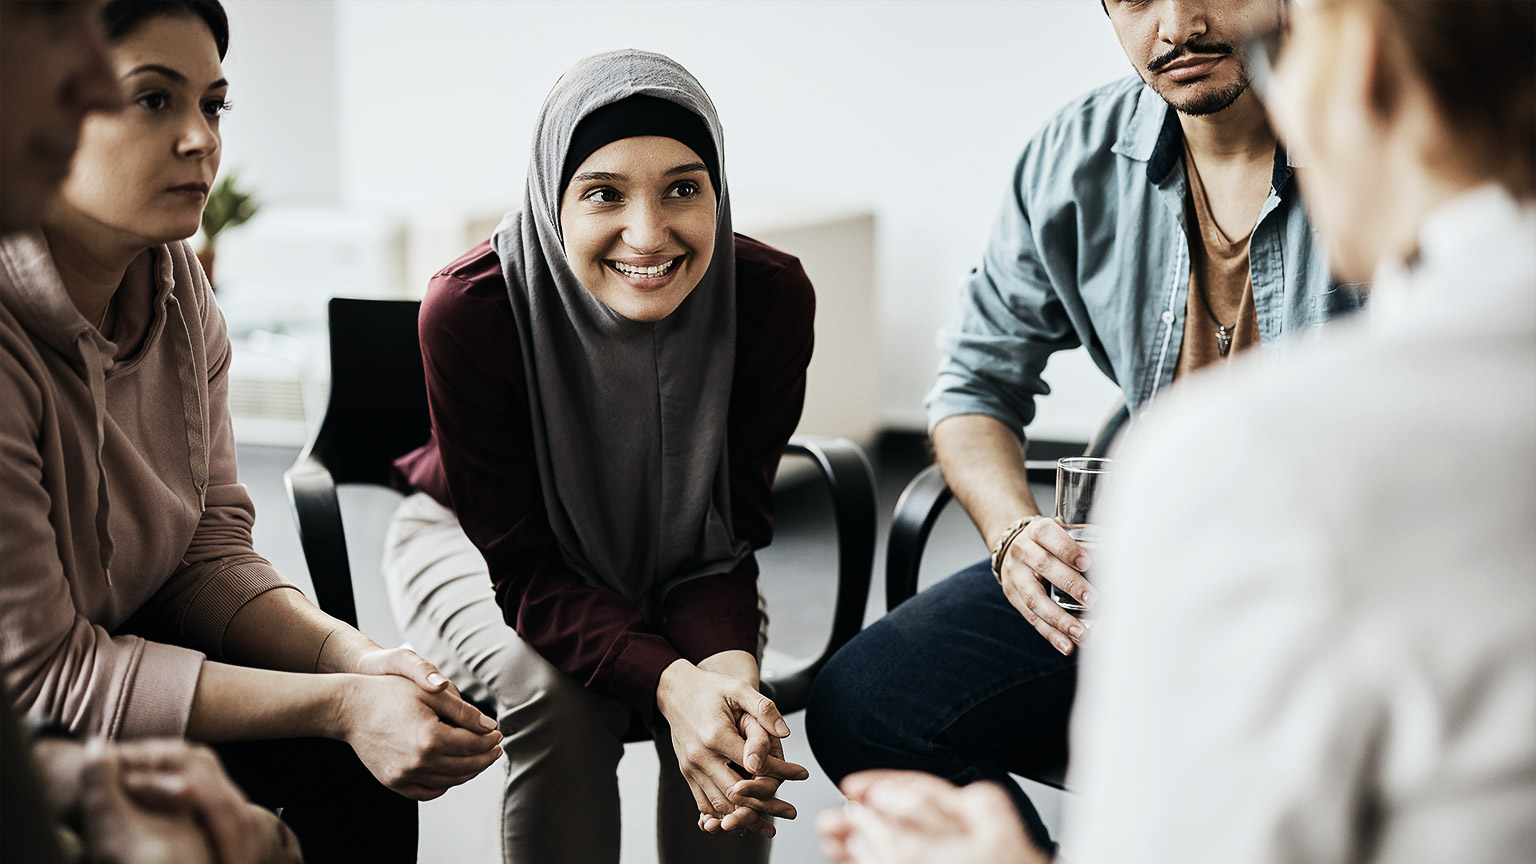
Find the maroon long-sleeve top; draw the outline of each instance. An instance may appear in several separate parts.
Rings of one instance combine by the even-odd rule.
[[[680,657],[694,663],[724,650],[756,651],[759,628],[756,558],[749,554],[732,573],[686,581],[666,594],[660,621],[647,621],[635,604],[616,591],[590,585],[564,565],[546,513],[535,458],[520,342],[499,260],[487,240],[433,276],[422,306],[419,328],[433,432],[432,441],[397,461],[397,484],[426,493],[455,512],[467,536],[483,553],[504,619],[546,659],[596,692],[619,699],[649,717],[662,670]],[[738,234],[736,238],[737,346],[727,431],[732,520],[736,535],[758,550],[770,542],[772,530],[772,482],[783,450],[800,417],[813,341],[814,290],[796,258]]]

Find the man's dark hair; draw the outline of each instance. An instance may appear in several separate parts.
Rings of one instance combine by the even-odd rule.
[[[108,42],[115,42],[124,37],[145,21],[156,17],[190,15],[200,18],[208,27],[214,39],[220,60],[225,58],[229,42],[229,27],[226,13],[219,0],[111,0],[102,8],[101,19]]]

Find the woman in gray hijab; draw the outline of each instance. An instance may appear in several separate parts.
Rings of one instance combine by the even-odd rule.
[[[662,862],[766,861],[775,816],[793,818],[794,808],[775,796],[782,780],[805,778],[804,768],[784,761],[780,739],[790,732],[774,704],[757,690],[762,626],[754,551],[771,539],[771,482],[802,407],[814,316],[813,291],[797,259],[732,232],[721,129],[710,99],[686,69],[660,54],[621,50],[584,59],[560,78],[540,110],[522,209],[509,214],[490,238],[435,275],[424,300],[420,325],[434,440],[397,463],[401,485],[413,491],[392,520],[384,565],[397,621],[412,644],[473,696],[496,705],[508,761],[503,828],[506,861],[617,862],[619,837],[616,766],[628,733],[650,733],[662,760],[657,826]]]

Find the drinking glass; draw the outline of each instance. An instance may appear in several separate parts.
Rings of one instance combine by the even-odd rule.
[[[1089,521],[1090,514],[1101,506],[1108,486],[1112,485],[1111,477],[1118,465],[1112,459],[1095,457],[1070,457],[1057,460],[1055,518],[1063,524],[1071,537],[1092,557],[1103,538],[1102,529]],[[1081,614],[1087,610],[1085,606],[1052,583],[1048,583],[1049,597],[1065,609],[1076,614]],[[1089,573],[1084,571],[1083,576],[1088,579]]]

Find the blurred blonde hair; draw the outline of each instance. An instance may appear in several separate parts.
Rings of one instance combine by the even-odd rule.
[[[1424,85],[1442,117],[1465,135],[1465,152],[1460,161],[1506,187],[1519,198],[1536,199],[1536,4],[1527,0],[1340,0],[1345,3],[1368,7],[1384,24],[1407,69]]]

